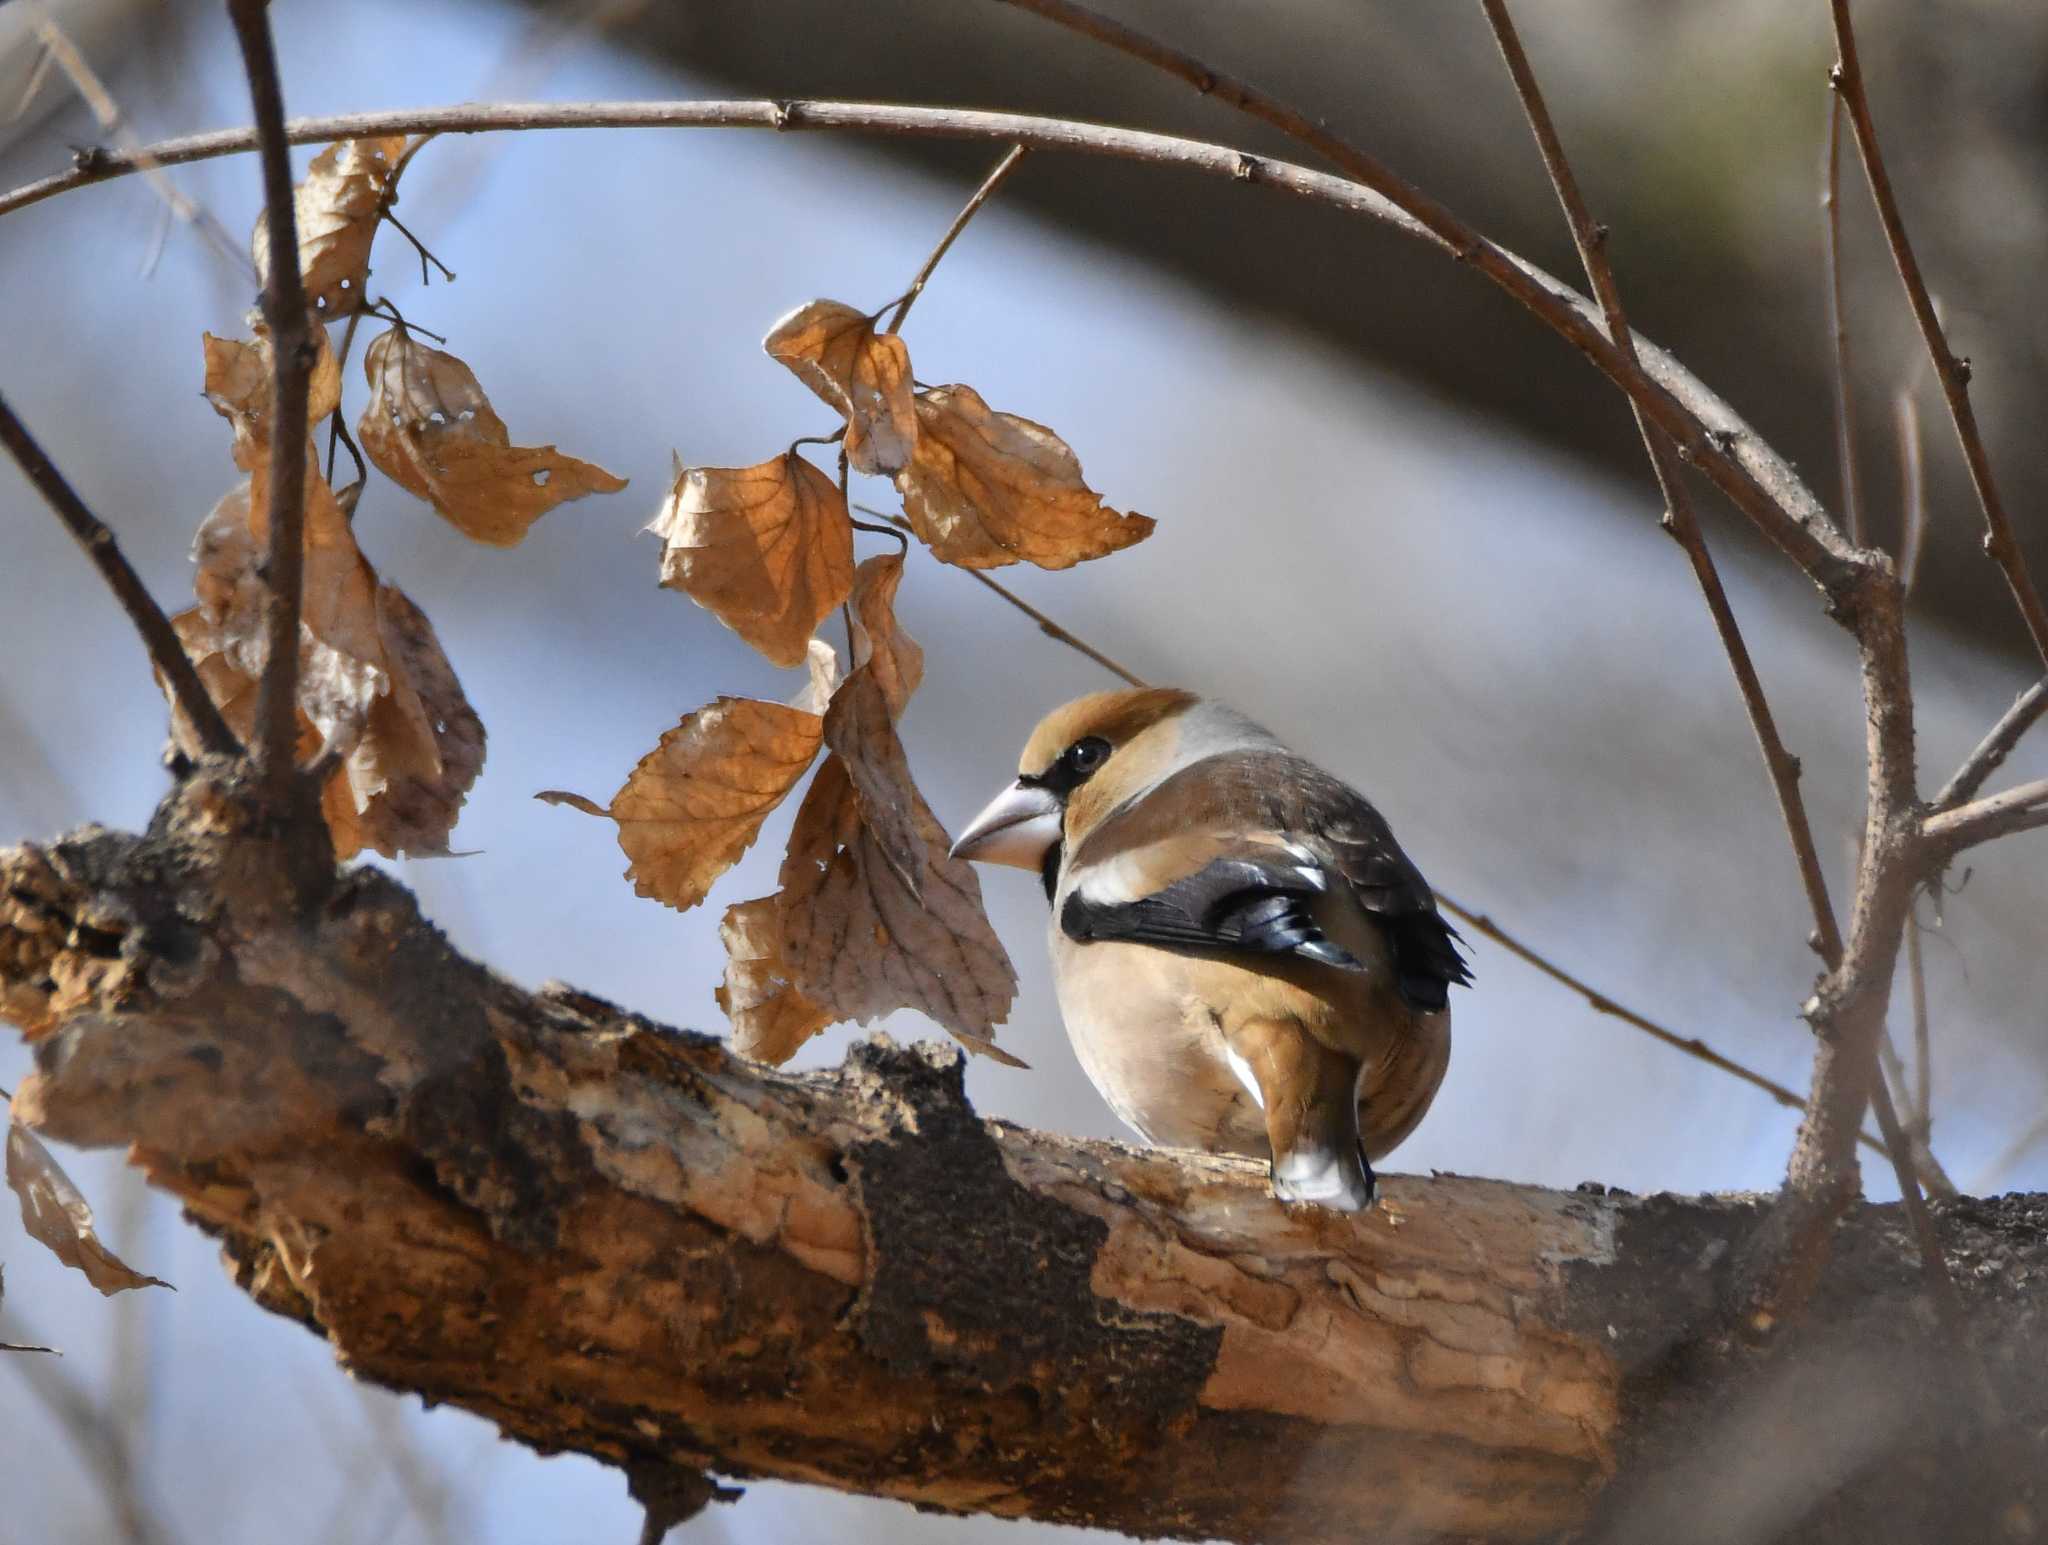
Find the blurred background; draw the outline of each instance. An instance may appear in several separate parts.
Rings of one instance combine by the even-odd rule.
[[[1431,880],[1633,1007],[1803,1090],[1809,1037],[1795,1013],[1815,974],[1795,872],[1723,654],[1657,508],[1623,402],[1561,344],[1468,275],[1380,229],[1236,185],[1044,156],[1031,158],[943,264],[905,331],[923,381],[960,381],[1064,434],[1109,502],[1159,519],[1152,541],[1064,575],[1006,570],[1003,579],[1136,672],[1230,699],[1371,795]],[[653,515],[670,463],[750,464],[834,420],[758,343],[784,309],[821,294],[872,307],[899,292],[996,152],[701,130],[442,139],[406,175],[401,216],[461,278],[423,291],[411,249],[384,232],[373,284],[472,365],[519,443],[555,443],[633,480],[626,493],[563,506],[510,553],[471,545],[395,486],[373,479],[357,521],[368,556],[428,612],[491,734],[489,762],[453,839],[468,857],[393,865],[458,946],[526,985],[559,977],[675,1024],[716,1031],[722,906],[772,889],[787,811],[700,910],[681,916],[633,897],[608,827],[530,798],[549,786],[605,797],[677,718],[721,692],[786,698],[797,684],[656,579]],[[324,1346],[235,1293],[206,1241],[106,1155],[68,1155],[116,1250],[179,1288],[103,1301],[0,1215],[0,1340],[54,1343],[65,1358],[0,1357],[0,1472],[9,1541],[305,1541],[628,1541],[639,1524],[619,1476],[583,1459],[538,1460],[478,1421],[338,1378]],[[1685,358],[1835,501],[1816,191],[1827,114],[1825,7],[1553,0],[1523,26],[1640,328]],[[903,0],[528,7],[475,0],[276,7],[289,111],[316,113],[476,99],[818,94],[1046,109],[1280,149],[1222,109],[1004,8]],[[243,336],[248,278],[131,177],[0,221],[0,385],[169,607],[187,604],[191,531],[234,478],[227,428],[200,397],[200,330]],[[2048,492],[2035,421],[2048,390],[2048,312],[2033,299],[2048,212],[2048,10],[1969,0],[1857,7],[1884,142],[2021,524]],[[1437,1107],[1391,1167],[1685,1192],[1774,1186],[1796,1118],[1746,1086],[1652,1043],[1475,939],[1476,988],[1455,1001],[1457,1052]],[[1570,251],[1477,8],[1302,0],[1278,22],[1163,2],[1110,7],[1322,113],[1513,248],[1571,275]],[[126,621],[11,465],[0,473],[0,843],[145,821],[162,791],[163,708]],[[1928,447],[1932,548],[1913,635],[1924,778],[1941,780],[2039,667],[2028,662],[1849,161],[1848,290],[1872,530],[1896,529],[1894,395],[1919,393]],[[2048,1105],[2041,962],[2048,834],[1980,850],[1925,937],[1935,1048],[1934,1150],[1965,1189],[2048,1186],[2048,1143],[2023,1144]],[[954,829],[1002,783],[1038,714],[1109,679],[957,573],[915,558],[898,607],[930,661],[904,735],[927,797]],[[1711,534],[1806,785],[1839,905],[1860,807],[1861,721],[1851,649],[1804,584],[1705,499]],[[143,139],[248,121],[246,92],[216,6],[19,0],[0,10],[0,118],[25,99],[42,13],[68,30]],[[974,1064],[969,1087],[983,1112],[1074,1133],[1124,1136],[1072,1061],[1049,992],[1036,881],[996,871],[984,890],[1024,985],[1004,1041],[1033,1071]],[[899,1506],[763,1484],[681,1538],[1045,1539],[1072,1530],[927,1518]],[[0,146],[0,185],[25,183],[106,139],[62,72],[46,72]],[[258,215],[254,161],[183,168],[175,183],[239,239]],[[0,1038],[0,1085],[19,1081],[29,1054]],[[839,1027],[802,1060],[835,1063],[855,1030]],[[2048,773],[2040,737],[2002,777]]]

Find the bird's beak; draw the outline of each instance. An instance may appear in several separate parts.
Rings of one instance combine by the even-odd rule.
[[[951,856],[1033,870],[1039,869],[1048,849],[1061,840],[1063,811],[1060,801],[1048,790],[1019,783],[1009,787],[976,816],[950,848]]]

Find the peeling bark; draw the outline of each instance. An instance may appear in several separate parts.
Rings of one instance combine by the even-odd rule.
[[[121,1146],[211,1234],[250,1296],[329,1339],[356,1375],[476,1411],[539,1452],[577,1450],[615,1463],[673,1514],[713,1494],[702,1474],[801,1480],[952,1511],[1047,1519],[1187,1538],[1532,1540],[1588,1528],[1626,1538],[1773,1538],[1797,1526],[1880,1540],[1936,1507],[1993,1507],[2003,1529],[2034,1505],[2011,1478],[2043,1467],[2048,1202],[1957,1203],[1941,1214],[1952,1260],[2028,1454],[1994,1485],[1925,1437],[1956,1412],[1917,1304],[1913,1254],[1892,1208],[1859,1208],[1844,1227],[1807,1336],[1760,1353],[1725,1335],[1731,1259],[1764,1210],[1755,1199],[1634,1198],[1452,1177],[1389,1179],[1389,1207],[1360,1219],[1275,1205],[1256,1164],[1036,1134],[974,1115],[953,1050],[868,1040],[831,1073],[783,1075],[561,985],[526,993],[456,954],[387,875],[355,869],[298,917],[259,879],[276,861],[232,778],[202,767],[141,838],[100,831],[0,852],[0,1012],[23,1027],[38,1057],[15,1108],[53,1138]],[[1688,1532],[1737,1505],[1764,1533]],[[1900,1464],[1900,1451],[1944,1457],[1933,1480]],[[1883,1420],[1825,1422],[1825,1399]]]

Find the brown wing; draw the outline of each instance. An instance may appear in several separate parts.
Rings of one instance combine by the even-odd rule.
[[[1198,852],[1213,843],[1215,853],[1197,865],[1168,865],[1174,872],[1153,894],[1132,900],[1090,901],[1076,890],[1062,910],[1061,928],[1074,938],[1123,938],[1169,947],[1229,953],[1292,953],[1356,969],[1357,962],[1314,928],[1307,903],[1317,894],[1343,884],[1387,934],[1400,992],[1415,1007],[1428,1012],[1446,1007],[1449,986],[1471,980],[1454,931],[1439,914],[1431,888],[1400,848],[1383,817],[1363,796],[1300,757],[1278,750],[1239,753],[1184,768],[1153,795],[1104,821],[1075,858],[1087,864],[1139,850]]]

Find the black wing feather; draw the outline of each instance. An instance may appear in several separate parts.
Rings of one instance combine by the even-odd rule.
[[[1225,856],[1152,894],[1133,901],[1109,903],[1091,901],[1078,891],[1069,896],[1061,912],[1061,929],[1077,941],[1119,940],[1187,950],[1232,953],[1294,954],[1351,970],[1365,969],[1360,961],[1327,938],[1309,911],[1310,900],[1327,888],[1308,869],[1279,861]]]
[[[1313,898],[1334,884],[1347,884],[1361,906],[1386,931],[1399,990],[1408,1003],[1425,1012],[1446,1008],[1449,988],[1472,980],[1456,931],[1438,912],[1433,891],[1395,840],[1384,818],[1362,795],[1297,755],[1276,750],[1234,756],[1224,778],[1213,765],[1195,764],[1167,780],[1189,779],[1188,795],[1179,800],[1164,796],[1153,806],[1181,812],[1171,828],[1152,831],[1133,806],[1129,825],[1112,816],[1099,833],[1105,847],[1172,839],[1217,820],[1209,829],[1244,829],[1240,819],[1249,807],[1265,830],[1285,834],[1313,854],[1315,865],[1290,865],[1281,849],[1225,855],[1152,895],[1124,903],[1095,903],[1071,894],[1061,912],[1061,929],[1076,940],[1121,939],[1195,951],[1299,955],[1355,970],[1362,964],[1323,934],[1309,911]]]

